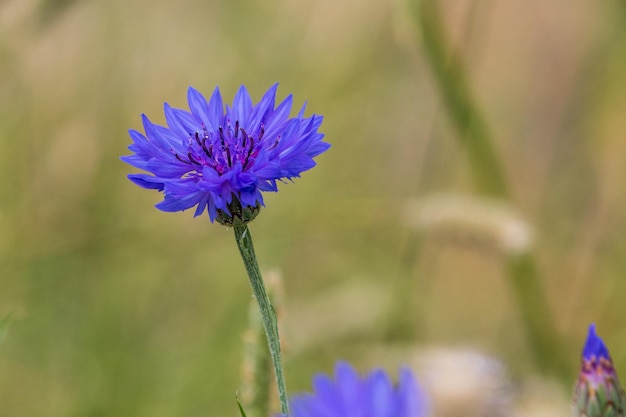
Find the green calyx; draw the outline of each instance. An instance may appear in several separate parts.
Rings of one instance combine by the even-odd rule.
[[[579,381],[575,394],[575,417],[623,417],[625,411],[626,401],[624,393],[617,379],[613,377],[606,377],[603,382],[594,387],[595,384],[588,380]]]
[[[243,207],[237,197],[233,195],[232,202],[228,206],[230,214],[223,210],[217,208],[217,215],[216,220],[221,224],[228,227],[232,227],[235,225],[244,225],[254,220],[261,210],[261,206],[258,202],[254,207],[247,206]]]

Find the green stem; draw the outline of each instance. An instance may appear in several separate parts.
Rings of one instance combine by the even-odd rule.
[[[413,15],[423,43],[426,58],[431,67],[439,91],[452,123],[458,133],[457,137],[465,147],[472,173],[478,187],[484,194],[505,199],[509,197],[508,186],[494,146],[494,141],[486,123],[473,99],[461,61],[451,52],[436,1],[426,0],[412,0]],[[542,369],[567,379],[571,374],[568,364],[563,359],[563,342],[556,329],[541,283],[541,278],[534,259],[529,253],[520,256],[510,255],[505,262],[509,278],[536,361]]]
[[[250,232],[246,224],[236,223],[233,227],[237,244],[245,266],[253,292],[258,304],[274,368],[282,414],[288,417],[289,411],[286,387],[284,379],[281,361],[281,355],[280,342],[276,315],[266,291],[264,284],[258,265]]]

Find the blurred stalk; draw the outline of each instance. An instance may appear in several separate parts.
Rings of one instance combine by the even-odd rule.
[[[261,318],[257,307],[254,302],[251,306],[249,314],[249,325],[244,335],[242,373],[241,402],[247,411],[247,417],[266,417],[271,415],[269,406],[270,402],[271,368],[271,358],[268,350]]]
[[[233,227],[237,244],[245,266],[254,295],[257,301],[275,373],[281,410],[281,413],[285,416],[289,416],[288,401],[281,360],[281,349],[276,314],[268,296],[265,287],[258,265],[250,232],[246,224],[240,223],[235,223]]]
[[[438,7],[438,2],[429,0],[413,0],[412,5],[413,17],[424,47],[425,57],[431,68],[443,102],[461,141],[467,140],[466,150],[471,170],[477,186],[482,193],[491,196],[506,199],[510,196],[502,167],[498,159],[488,127],[472,98],[464,69],[458,57],[452,54],[443,26]],[[563,343],[559,334],[556,330],[545,296],[533,257],[529,254],[508,256],[506,260],[508,274],[518,306],[535,359],[541,369],[567,380],[571,372],[563,354]]]
[[[476,183],[483,193],[497,197],[507,196],[508,192],[502,169],[497,156],[486,124],[473,101],[462,65],[459,59],[450,52],[436,1],[424,0],[416,0],[414,7],[414,18],[421,32],[422,41],[426,52],[426,57],[435,77],[443,101],[460,139],[468,138],[469,142],[465,147]]]
[[[526,334],[534,353],[537,364],[544,370],[558,377],[569,385],[573,369],[567,357],[562,338],[556,330],[536,266],[536,262],[529,252],[515,256],[510,256],[506,262],[506,267],[520,313],[526,327]]]
[[[243,348],[241,402],[247,411],[247,417],[266,417],[271,415],[271,411],[276,404],[276,392],[272,387],[272,363],[267,344],[261,316],[255,302],[250,304],[249,315],[249,325],[243,337]],[[280,274],[271,272],[265,275],[269,298],[277,313],[277,319],[280,324],[283,309],[282,294],[282,281]]]
[[[10,323],[10,320],[12,313],[8,313],[4,318],[0,319],[0,346],[2,345],[5,339],[8,332],[8,328]]]

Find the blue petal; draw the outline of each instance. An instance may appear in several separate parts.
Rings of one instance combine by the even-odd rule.
[[[307,105],[307,101],[305,101],[298,114],[296,117],[299,118],[303,118],[304,113]]]
[[[343,405],[343,401],[341,397],[341,392],[327,376],[319,374],[315,376],[313,380],[313,387],[316,398],[311,398],[310,404],[314,404],[316,403],[325,408],[338,411],[342,409]]]
[[[164,180],[165,186],[165,192],[166,196],[174,196],[178,197],[183,196],[188,194],[192,194],[202,190],[199,189],[197,184],[194,179],[186,178],[184,179],[168,179]]]
[[[250,191],[246,191],[240,192],[239,197],[240,203],[241,201],[242,206],[255,207],[259,202],[263,207],[264,203],[261,193],[255,188],[254,190]]]
[[[375,370],[365,377],[361,376],[348,364],[344,362],[339,362],[336,367],[334,381],[323,375],[317,375],[313,381],[314,394],[299,395],[292,398],[292,417],[425,417],[427,413],[427,403],[424,395],[417,385],[410,371],[405,368],[401,369],[398,386],[394,386],[388,375],[383,370]]]
[[[331,145],[325,142],[319,142],[310,147],[307,151],[307,156],[312,157],[318,156],[319,155],[327,150],[331,147]]]
[[[147,139],[144,135],[137,131],[132,129],[128,131],[130,136],[133,141],[133,145],[130,145],[128,149],[133,150],[136,152],[141,152],[147,155],[153,156],[157,154],[157,150],[155,148]]]
[[[317,414],[312,406],[310,396],[301,395],[293,397],[290,404],[291,412],[292,416],[303,417],[322,417]]]
[[[127,177],[134,183],[144,188],[149,189],[155,189],[159,191],[163,191],[164,187],[164,183],[158,179],[152,176],[145,174],[129,174]]]
[[[410,369],[406,368],[401,368],[399,374],[398,390],[400,399],[401,410],[400,414],[406,416],[417,416],[419,417],[428,415],[428,402],[425,394],[418,385]]]
[[[168,103],[164,103],[164,112],[167,124],[172,131],[178,136],[181,143],[187,138],[188,138],[191,132],[184,126],[176,115],[174,110]]]
[[[168,151],[171,147],[169,143],[161,136],[159,131],[156,126],[149,120],[145,114],[142,114],[142,121],[147,138],[153,146],[162,151]]]
[[[316,164],[314,160],[305,155],[300,155],[288,161],[288,164],[281,165],[281,175],[289,179],[293,177],[297,177],[303,172],[313,168]]]
[[[368,382],[368,393],[367,398],[363,398],[368,402],[369,409],[372,415],[376,417],[392,417],[394,411],[393,396],[393,387],[391,382],[387,375],[381,370],[376,370],[370,376]]]
[[[214,199],[211,197],[208,202],[208,212],[210,219],[211,223],[212,221],[213,223],[217,216],[217,210],[215,204]]]
[[[163,155],[164,151],[151,142],[143,135],[137,131],[132,129],[128,131],[128,132],[133,140],[133,143],[127,148],[131,151],[136,153],[137,158],[143,159],[147,162],[150,158],[157,158]],[[124,158],[123,160],[127,162]]]
[[[211,122],[209,106],[205,97],[198,91],[192,87],[189,87],[187,97],[189,106],[192,114],[199,120],[209,129],[214,129],[214,128]]]
[[[208,115],[209,113],[209,118],[208,122],[210,122],[211,129],[215,131],[223,124],[224,110],[222,99],[220,92],[218,87],[216,87],[211,96],[209,103],[209,108]]]
[[[283,125],[289,116],[291,109],[293,99],[292,95],[288,95],[279,106],[275,110],[275,111],[268,115],[266,122],[265,121],[266,126],[265,130],[266,130],[264,138],[267,138],[268,141],[273,141],[276,137],[282,133],[283,129]]]
[[[135,154],[133,155],[120,157],[121,160],[126,163],[139,169],[148,171],[148,161],[150,160],[145,158],[145,157]]]
[[[363,400],[362,396],[360,395],[359,376],[355,370],[348,364],[344,362],[341,362],[337,364],[335,372],[336,374],[336,380],[337,386],[341,387],[342,410],[348,415],[354,410],[359,409]]]
[[[278,87],[278,83],[276,83],[265,93],[261,100],[254,108],[245,127],[252,133],[257,133],[252,131],[252,129],[259,130],[261,124],[270,112],[274,110],[276,91]]]
[[[253,165],[250,169],[259,179],[264,180],[279,178],[281,173],[280,165],[277,160],[270,160],[267,151],[262,148]]]
[[[228,202],[224,199],[223,199],[221,195],[215,194],[212,195],[212,196],[216,209],[218,209],[222,210],[228,214],[229,215],[231,214],[228,208]]]
[[[609,359],[610,359],[610,355],[608,349],[603,341],[596,333],[595,324],[592,324],[589,326],[587,339],[583,351],[583,358],[587,360],[591,359],[593,357],[599,358],[603,357]]]
[[[258,187],[260,191],[269,192],[277,192],[278,190],[275,180],[274,182],[267,180],[269,181],[265,181],[259,182]]]
[[[186,134],[186,137],[188,137],[196,132],[202,131],[202,127],[201,124],[193,115],[186,111],[174,108],[171,108],[172,112],[174,116],[179,122],[182,126],[182,128]]]
[[[247,172],[239,172],[234,176],[233,181],[236,185],[236,188],[240,190],[249,190],[255,188],[258,181],[257,176],[251,173]]]
[[[188,135],[184,136],[183,138],[170,129],[159,125],[154,125],[155,130],[160,136],[167,144],[170,147],[162,150],[162,153],[168,155],[172,154],[172,150],[178,153],[186,153],[186,147],[184,142]]]
[[[297,134],[299,127],[299,120],[295,119],[291,119],[287,124],[285,128],[285,132],[283,134],[283,138],[279,144],[279,150],[280,148],[279,156],[281,159],[302,153],[308,148],[308,143],[299,136]]]
[[[235,97],[233,102],[233,106],[232,110],[233,118],[232,122],[239,121],[240,126],[247,126],[247,119],[250,114],[252,107],[252,101],[245,87],[246,86],[241,85]]]
[[[206,193],[205,193],[203,197],[198,203],[198,205],[194,214],[194,217],[197,217],[203,213],[205,209],[210,198],[210,194]]]
[[[148,161],[145,169],[150,172],[160,177],[171,178],[179,178],[190,171],[189,165],[183,163],[179,161],[175,158],[171,156],[170,160],[164,160],[155,158]]]
[[[194,206],[200,202],[204,196],[204,192],[196,192],[191,194],[180,197],[175,197],[166,195],[165,199],[161,202],[156,205],[157,208],[163,211],[167,212],[171,212],[182,211],[190,208]]]

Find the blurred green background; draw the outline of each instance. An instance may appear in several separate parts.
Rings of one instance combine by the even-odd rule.
[[[165,416],[238,415],[233,397],[240,384],[241,336],[246,326],[250,290],[231,231],[188,212],[171,214],[152,208],[162,196],[135,186],[124,177],[133,170],[118,160],[130,142],[128,128],[141,129],[140,113],[164,124],[163,101],[184,109],[189,84],[209,95],[218,84],[227,102],[244,83],[256,102],[272,83],[280,81],[279,98],[293,92],[297,107],[307,99],[309,111],[325,115],[322,131],[333,148],[317,159],[319,166],[265,199],[267,207],[251,226],[262,269],[281,271],[285,286],[285,366],[291,393],[309,388],[313,371],[330,371],[336,359],[393,367],[426,346],[470,345],[504,360],[518,378],[542,372],[534,365],[500,252],[464,241],[416,238],[406,219],[406,202],[440,192],[480,195],[465,152],[473,145],[452,126],[408,4],[403,1],[335,0],[128,1],[0,0],[0,318],[12,312],[10,329],[0,349],[0,416]],[[536,231],[532,250],[557,329],[567,343],[562,354],[571,364],[573,381],[587,325],[594,320],[611,349],[618,369],[626,370],[626,338],[623,270],[626,266],[626,139],[626,8],[622,2],[513,0],[506,2],[439,1],[449,43],[464,65],[469,91],[488,127],[510,192],[510,203]]]

